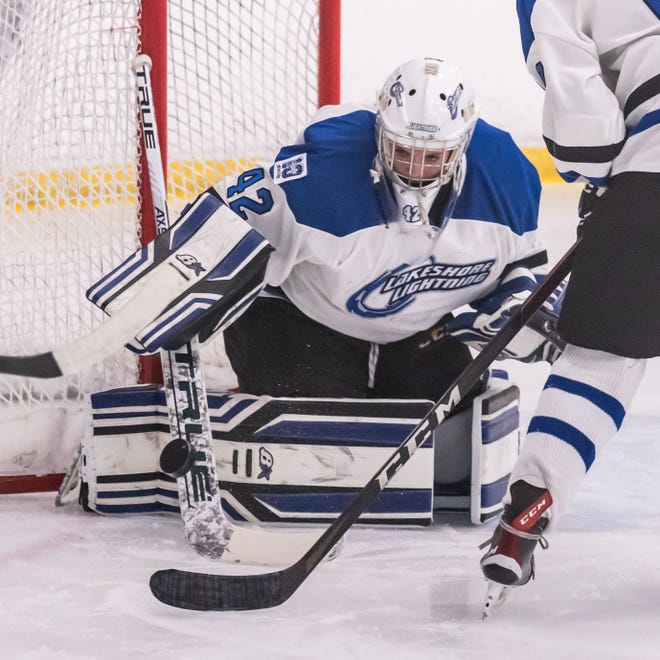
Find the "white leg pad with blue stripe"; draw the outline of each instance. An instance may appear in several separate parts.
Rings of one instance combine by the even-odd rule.
[[[519,452],[519,388],[508,380],[508,375],[502,370],[492,370],[485,391],[474,399],[470,408],[451,416],[442,423],[435,432],[434,510],[438,512],[447,511],[468,511],[472,524],[480,524],[498,514],[502,509],[501,501],[506,491],[509,476]]]
[[[429,412],[433,402],[421,400],[384,400],[256,397],[251,395],[208,391],[208,398],[217,474],[225,511],[235,521],[282,523],[327,523],[341,513],[392,453]],[[100,513],[127,513],[179,511],[175,480],[160,471],[159,456],[170,437],[163,389],[152,386],[137,386],[92,394],[92,434],[84,440],[83,506]],[[361,515],[360,523],[429,525],[432,520],[433,477],[433,436],[426,441]]]

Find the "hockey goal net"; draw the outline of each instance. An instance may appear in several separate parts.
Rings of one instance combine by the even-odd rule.
[[[139,52],[150,54],[162,153],[166,162],[171,216],[208,185],[294,138],[317,105],[339,101],[339,0],[225,0],[107,0],[0,0],[0,297],[0,354],[37,353],[82,335],[104,320],[102,315],[83,296],[86,288],[154,234],[148,191],[142,177],[135,80],[130,66]],[[90,392],[157,379],[158,365],[138,362],[128,351],[123,351],[73,377],[42,381],[0,376],[0,492],[56,488],[59,477],[43,476],[64,472],[84,431],[83,401]],[[222,350],[206,353],[205,362],[222,360]]]

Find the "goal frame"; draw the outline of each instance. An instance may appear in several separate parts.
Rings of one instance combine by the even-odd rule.
[[[153,64],[151,75],[163,170],[167,182],[167,171],[168,69],[168,0],[143,0],[139,25],[139,51],[151,57]],[[318,52],[317,56],[318,106],[340,103],[341,57],[341,0],[318,0]],[[0,475],[0,494],[57,491],[64,477],[63,473],[37,475]],[[141,245],[145,245],[156,237],[156,227],[151,192],[147,176],[140,176],[137,185],[139,197],[137,225],[139,229]],[[142,356],[139,361],[138,378],[139,383],[162,383],[162,370],[159,356]],[[147,172],[146,153],[140,148],[139,157],[139,172]]]

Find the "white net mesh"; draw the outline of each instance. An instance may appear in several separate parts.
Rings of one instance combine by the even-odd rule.
[[[84,297],[85,289],[137,247],[139,232],[137,111],[131,61],[139,50],[141,9],[139,0],[0,0],[0,323],[0,354],[27,354],[42,351],[82,335],[104,320]],[[168,183],[172,217],[201,190],[230,171],[244,168],[251,158],[262,156],[295,137],[317,103],[318,14],[315,1],[172,0],[168,1]],[[42,381],[0,376],[0,418],[29,417],[32,411],[78,405],[87,392],[137,382],[137,361],[125,350],[113,358],[71,378]],[[0,474],[4,466],[0,446]]]
[[[0,85],[3,91],[0,101],[0,304],[0,352],[8,354],[33,353],[65,342],[90,330],[104,316],[84,301],[84,289],[137,245],[135,186],[136,152],[134,85],[126,65],[126,56],[137,49],[137,2],[90,3],[61,0],[57,2],[38,2],[34,0],[4,0],[0,28],[3,58],[0,64]],[[118,383],[134,378],[135,359],[122,354],[75,377],[46,382],[11,378],[0,381],[0,401],[13,406],[29,406],[58,399],[78,399],[84,392],[103,383]]]
[[[236,159],[262,156],[279,145],[293,139],[315,108],[317,100],[318,19],[315,2],[281,1],[186,2],[169,2],[170,32],[169,36],[168,117],[169,182],[172,197],[188,199],[191,191],[196,193],[209,181],[217,180],[227,172],[245,166]]]

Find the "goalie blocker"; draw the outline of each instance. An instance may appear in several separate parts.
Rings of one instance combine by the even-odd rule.
[[[263,237],[229,209],[213,188],[209,188],[192,203],[186,206],[176,222],[147,245],[136,252],[90,287],[86,293],[88,299],[112,317],[142,290],[149,290],[151,282],[162,277],[163,269],[174,269],[189,284],[175,294],[162,311],[138,332],[126,347],[140,354],[177,349],[197,335],[203,344],[238,317],[263,288],[266,265],[273,248]]]
[[[258,397],[244,394],[209,392],[209,404],[219,484],[225,512],[236,521],[283,523],[327,523],[345,509],[372,474],[430,410],[433,402],[412,400],[315,399]],[[478,524],[498,514],[511,470],[519,450],[518,388],[509,382],[504,371],[493,371],[482,394],[473,399],[472,406],[446,419],[361,516],[359,522],[373,524],[431,524],[434,510],[469,510],[471,523]],[[89,435],[83,442],[83,466],[80,502],[86,510],[107,514],[179,511],[175,479],[160,470],[160,455],[170,439],[163,389],[152,386],[139,386],[96,393],[91,396]]]

